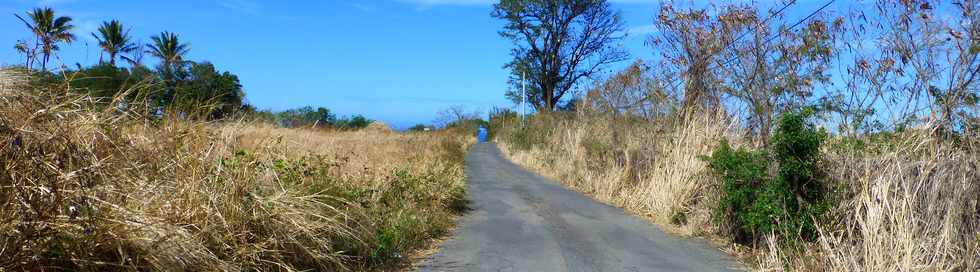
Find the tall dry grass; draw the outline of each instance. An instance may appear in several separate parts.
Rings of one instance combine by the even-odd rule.
[[[136,111],[123,111],[66,91],[64,86],[35,87],[7,72],[0,75],[0,215],[0,270],[83,270],[229,271],[364,270],[390,268],[449,229],[452,215],[461,209],[463,190],[462,154],[467,142],[454,134],[401,134],[375,130],[352,132],[282,129],[263,124],[241,123],[206,123],[170,118],[144,120]]]
[[[623,207],[631,212],[648,217],[669,231],[679,234],[712,237],[728,241],[728,249],[759,270],[852,271],[977,271],[980,260],[980,178],[977,171],[979,148],[968,138],[959,144],[934,138],[923,132],[912,132],[860,149],[843,147],[844,138],[835,139],[823,147],[824,169],[836,203],[827,221],[821,223],[821,234],[817,241],[797,247],[785,245],[772,236],[753,248],[740,247],[734,244],[712,220],[711,213],[720,196],[719,182],[707,174],[701,155],[708,155],[722,137],[738,145],[753,145],[743,138],[737,126],[724,118],[700,117],[647,121],[616,117],[604,117],[579,114],[575,116],[536,116],[528,128],[546,136],[528,148],[513,126],[497,134],[502,148],[513,161],[604,202]]]
[[[688,224],[676,225],[669,230],[678,234],[692,235],[712,230],[709,206],[715,202],[713,182],[704,172],[705,164],[698,156],[707,154],[717,140],[723,137],[732,137],[737,131],[737,127],[722,121],[724,117],[705,115],[690,118],[690,123],[677,120],[663,120],[659,122],[649,122],[619,118],[598,118],[579,115],[574,118],[564,118],[555,116],[541,117],[532,121],[533,129],[547,130],[545,141],[529,150],[516,149],[503,137],[502,148],[511,159],[526,167],[536,170],[577,190],[593,196],[602,201],[626,208],[635,213],[644,215],[665,226],[670,226],[672,221],[684,220]]]
[[[831,216],[838,219],[828,223],[819,240],[817,254],[821,271],[922,271],[931,270],[954,271],[975,271],[980,269],[980,194],[979,149],[970,142],[965,146],[959,146],[919,133],[914,132],[902,136],[885,147],[875,147],[884,151],[850,152],[828,148],[825,152],[831,179],[838,183],[845,196]]]

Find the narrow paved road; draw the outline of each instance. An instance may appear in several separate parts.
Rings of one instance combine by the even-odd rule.
[[[493,144],[482,143],[473,146],[466,156],[466,167],[472,211],[462,221],[450,240],[443,245],[439,251],[420,265],[420,271],[723,271],[738,267],[729,257],[702,241],[687,240],[671,237],[641,219],[626,214],[620,209],[602,204],[524,170],[505,159]]]

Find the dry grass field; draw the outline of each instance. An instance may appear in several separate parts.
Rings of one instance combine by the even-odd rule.
[[[723,243],[723,247],[757,270],[826,271],[976,271],[980,265],[980,184],[978,141],[965,141],[955,144],[934,138],[923,132],[908,132],[886,140],[874,141],[860,149],[845,148],[845,139],[832,137],[821,151],[823,159],[821,163],[835,203],[825,220],[821,220],[819,237],[815,241],[786,246],[771,235],[754,249],[732,243],[721,229],[726,227],[712,221],[712,210],[720,199],[720,182],[708,174],[706,163],[699,157],[709,155],[723,137],[738,146],[752,146],[737,125],[719,116],[694,117],[680,123],[680,118],[648,121],[580,114],[537,116],[529,121],[528,130],[521,131],[513,126],[505,126],[498,134],[502,149],[513,161],[604,202],[618,206],[648,218],[670,232],[681,235],[706,237]]]
[[[288,129],[252,122],[198,122],[175,117],[143,118],[137,111],[101,106],[89,97],[68,93],[63,86],[31,87],[11,72],[0,75],[0,247],[0,271],[45,270],[266,271],[335,270],[372,270],[396,268],[407,262],[409,256],[442,235],[452,226],[452,216],[464,208],[463,152],[469,143],[461,134],[446,131],[421,134],[396,133],[386,129],[347,131]]]

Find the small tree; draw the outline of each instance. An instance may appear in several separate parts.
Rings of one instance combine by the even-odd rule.
[[[25,56],[25,61],[24,66],[29,72],[31,69],[37,54],[37,45],[31,46],[26,41],[20,40],[13,46],[17,52]]]
[[[317,121],[315,122],[322,126],[330,126],[336,123],[337,119],[335,114],[332,113],[329,109],[322,107],[318,107],[316,111],[316,115]]]
[[[47,7],[43,8],[37,8],[32,11],[27,13],[28,20],[16,14],[14,15],[23,22],[32,32],[35,36],[40,47],[42,55],[42,70],[46,70],[46,66],[53,51],[59,50],[58,43],[63,42],[70,44],[76,37],[70,32],[75,26],[71,24],[72,18],[65,16],[56,16],[52,8]]]
[[[711,17],[707,10],[676,10],[669,4],[663,4],[653,25],[659,30],[657,36],[650,37],[648,43],[652,45],[655,51],[662,55],[664,63],[660,66],[668,70],[679,79],[683,80],[683,89],[682,107],[686,110],[693,110],[698,111],[711,108],[716,108],[721,105],[721,98],[717,76],[710,67],[714,63],[718,62],[720,53],[732,32],[732,28],[738,25],[724,23]]]
[[[839,130],[849,135],[856,135],[906,128],[918,122],[933,124],[936,133],[942,136],[969,133],[980,114],[980,47],[980,1],[907,1],[877,0],[868,11],[859,10],[847,15],[850,20],[845,20],[845,37],[838,46],[850,55],[837,63],[841,83],[830,89],[820,103],[839,121]]]
[[[589,89],[581,102],[590,110],[604,114],[637,116],[647,118],[669,114],[673,110],[675,102],[673,98],[661,84],[660,80],[650,75],[650,68],[641,61],[637,61],[625,69],[613,75],[603,82]]]
[[[191,64],[186,82],[178,86],[176,92],[180,95],[174,100],[183,106],[198,107],[194,111],[201,112],[209,119],[220,119],[236,112],[244,106],[245,94],[237,76],[228,72],[220,72],[215,69],[214,65],[208,62]]]
[[[475,119],[479,118],[479,114],[475,112],[467,112],[464,106],[460,105],[455,105],[439,111],[436,118],[435,123],[438,126],[443,128],[448,127],[455,124],[459,124],[468,120]]]

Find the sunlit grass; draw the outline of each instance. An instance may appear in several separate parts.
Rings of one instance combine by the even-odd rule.
[[[100,107],[89,97],[68,93],[56,87],[36,89],[4,73],[0,101],[0,201],[0,270],[140,270],[225,271],[368,270],[403,265],[415,251],[446,233],[462,205],[464,177],[461,155],[469,143],[456,132],[402,134],[379,128],[344,132],[321,130],[284,129],[261,123],[207,123],[171,117],[153,120],[139,117],[139,111]]]

